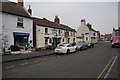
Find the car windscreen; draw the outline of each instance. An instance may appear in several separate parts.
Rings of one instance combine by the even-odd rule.
[[[83,43],[79,43],[75,45],[80,45],[78,46],[83,45]]]
[[[65,47],[67,45],[63,44],[61,44],[56,47]]]
[[[112,41],[120,41],[120,38],[113,38]]]

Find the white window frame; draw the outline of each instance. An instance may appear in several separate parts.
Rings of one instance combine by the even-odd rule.
[[[17,28],[25,28],[23,27],[24,23],[24,18],[20,17],[17,17]],[[21,23],[22,25],[23,26],[18,26],[18,23]]]

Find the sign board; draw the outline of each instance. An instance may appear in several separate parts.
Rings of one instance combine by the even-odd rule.
[[[53,29],[52,32],[52,34],[56,34],[57,32],[57,30]]]

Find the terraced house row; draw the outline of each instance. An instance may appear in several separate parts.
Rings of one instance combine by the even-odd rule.
[[[24,3],[23,0],[18,0],[18,3],[8,1],[6,2],[0,2],[0,6],[2,6],[2,9],[0,11],[0,16],[2,16],[2,23],[0,23],[0,30],[1,28],[0,32],[2,36],[2,46],[5,47],[11,47],[9,46],[14,45],[27,46],[29,44],[33,47],[40,48],[50,46],[55,46],[60,43],[71,43],[79,41],[79,38],[77,38],[82,36],[76,36],[84,33],[79,33],[81,32],[78,28],[77,32],[75,29],[73,29],[66,25],[60,23],[60,19],[57,15],[53,20],[55,21],[49,21],[49,20],[45,18],[41,19],[40,18],[32,17],[32,10],[30,5],[28,10],[24,7]],[[95,40],[97,36],[97,32],[95,31],[96,36],[94,36]],[[88,39],[86,38],[87,41],[89,41],[92,39]],[[83,31],[85,31],[84,29]]]
[[[37,47],[38,48],[48,46],[55,46],[60,43],[62,44],[65,43],[71,43],[76,42],[76,33],[75,29],[73,29],[65,25],[61,24],[60,23],[60,18],[59,20],[58,16],[55,16],[54,22],[50,21],[45,18],[41,19],[36,18],[32,19],[34,20],[34,35],[33,33],[34,37],[33,39],[34,41],[33,45]]]

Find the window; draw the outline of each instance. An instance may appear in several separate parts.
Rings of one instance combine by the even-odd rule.
[[[68,45],[67,47],[72,47],[72,45]]]
[[[45,28],[45,33],[48,34],[48,28]]]
[[[50,43],[52,43],[52,39],[50,37],[49,42]]]
[[[93,36],[96,36],[95,32],[94,34],[93,32]]]
[[[85,33],[85,35],[89,35],[89,33]]]
[[[65,37],[69,37],[69,32],[67,30],[65,33]]]
[[[71,31],[71,35],[72,37],[72,33]]]
[[[45,46],[48,45],[48,37],[45,37]]]
[[[70,38],[68,38],[68,44],[70,42]]]
[[[61,34],[61,30],[59,30],[59,37]]]
[[[88,41],[88,37],[86,37],[86,41]]]
[[[23,25],[23,18],[18,18],[17,25],[18,28],[24,28]]]
[[[63,37],[63,41],[64,43],[64,39]]]
[[[73,44],[75,42],[75,38],[73,38]]]
[[[81,34],[81,38],[84,39],[84,34]]]
[[[73,36],[75,37],[75,32],[73,32]]]

